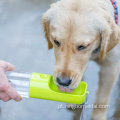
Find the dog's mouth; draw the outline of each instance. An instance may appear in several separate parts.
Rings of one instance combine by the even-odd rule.
[[[59,91],[63,92],[67,92],[70,93],[74,92],[74,89],[69,89],[65,87],[58,87]]]

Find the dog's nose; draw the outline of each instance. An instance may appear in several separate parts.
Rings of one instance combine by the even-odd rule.
[[[65,86],[69,86],[72,82],[72,79],[65,78],[57,77],[57,81],[59,85]]]

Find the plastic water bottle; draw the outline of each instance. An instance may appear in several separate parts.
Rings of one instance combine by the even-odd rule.
[[[77,104],[81,104],[85,101],[87,90],[87,84],[85,82],[81,81],[77,88],[75,89],[73,93],[69,93],[65,92],[64,93],[60,91],[54,82],[52,75],[39,73],[32,72],[34,73],[28,73],[18,72],[12,71],[14,72],[6,72],[6,75],[10,84],[11,84],[22,97],[33,98],[43,99],[50,100],[59,101],[69,103]]]
[[[87,90],[87,84],[85,82],[81,82],[79,86],[78,87],[74,92],[75,93],[63,93],[59,91],[58,90],[57,86],[54,84],[53,79],[51,75],[36,73],[32,73],[14,72],[6,72],[6,75],[10,84],[11,84],[22,97],[31,98],[36,98],[50,100],[65,102],[70,103],[78,104],[82,104],[84,101],[84,105],[88,105],[88,99],[87,97],[89,93]],[[87,120],[87,109],[85,108],[83,108],[81,115],[80,120]],[[82,93],[84,94],[81,94]]]

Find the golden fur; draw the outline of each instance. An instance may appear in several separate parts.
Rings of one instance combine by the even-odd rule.
[[[119,70],[120,68],[120,32],[120,27],[115,23],[114,16],[113,6],[112,6],[110,1],[106,0],[70,0],[62,0],[58,2],[53,4],[52,4],[50,9],[43,15],[42,21],[43,27],[48,44],[48,48],[50,49],[54,47],[56,62],[54,72],[54,82],[58,85],[56,81],[56,77],[58,76],[67,77],[73,80],[71,85],[68,88],[73,89],[77,87],[82,78],[85,71],[87,67],[88,62],[90,59],[94,59],[100,66],[101,67],[100,76],[100,86],[98,90],[98,94],[99,94],[95,103],[102,104],[104,103],[107,104],[114,82],[117,78],[119,72],[115,73],[112,71],[115,70],[117,65]],[[96,114],[98,110],[94,110],[92,115],[92,119],[95,120],[105,120],[106,110],[97,114]],[[101,48],[100,52],[96,53],[97,54],[93,53],[93,49],[94,51],[99,45],[101,41]],[[79,45],[84,46],[89,46],[85,49],[80,51],[76,50]],[[56,40],[61,43],[59,47],[55,45],[54,40]],[[101,85],[105,83],[109,84],[109,88]],[[104,98],[104,100],[99,100],[100,97]],[[106,90],[105,95],[104,93],[104,89]],[[111,69],[111,71],[108,70]],[[108,77],[111,76],[111,78]],[[112,57],[114,56],[115,58]]]

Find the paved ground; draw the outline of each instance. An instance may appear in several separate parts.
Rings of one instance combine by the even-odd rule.
[[[22,71],[33,72],[38,72],[43,73],[52,74],[55,62],[53,50],[49,51],[48,52],[47,45],[47,44],[44,37],[43,32],[41,25],[41,18],[43,13],[48,9],[49,5],[55,1],[56,0],[4,0],[0,0],[0,59],[8,61],[12,63],[16,66],[16,70]],[[77,120],[77,115],[78,111],[76,112],[70,111],[66,109],[64,109],[58,110],[58,105],[61,104],[65,105],[65,103],[61,103],[52,101],[41,100],[35,99],[26,99],[24,98],[21,102],[17,103],[13,101],[7,102],[8,103],[0,102],[2,109],[2,111],[0,119],[3,120],[16,120],[71,120]],[[85,74],[85,79],[88,84],[88,89],[90,93],[89,98],[89,104],[93,104],[93,102],[95,98],[95,92],[97,88],[98,78],[99,67],[93,62],[90,62],[88,69]],[[88,112],[88,119],[91,113],[91,109],[89,109]]]

